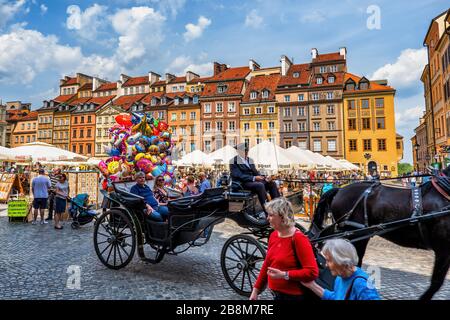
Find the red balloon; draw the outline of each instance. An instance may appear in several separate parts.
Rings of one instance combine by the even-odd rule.
[[[168,128],[169,127],[167,123],[163,122],[159,122],[159,123],[157,127],[159,131],[166,131]]]
[[[153,135],[155,136],[159,136],[160,131],[156,128],[153,128]]]
[[[121,125],[125,127],[131,127],[133,123],[132,123],[131,119],[131,115],[127,113],[121,113],[115,117],[116,122]]]

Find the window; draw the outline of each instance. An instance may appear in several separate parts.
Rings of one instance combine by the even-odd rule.
[[[33,129],[36,129],[36,123],[33,123]]]
[[[177,119],[177,114],[175,113],[171,113],[171,121],[176,121]]]
[[[321,77],[317,77],[316,80],[316,84],[322,84],[323,80]]]
[[[385,118],[383,117],[379,117],[381,118],[376,118],[377,124],[377,129],[385,129]]]
[[[205,150],[206,152],[210,152],[211,150],[211,141],[206,141],[204,142],[205,144]]]
[[[182,136],[186,135],[186,128],[185,127],[181,127],[181,135],[184,135]]]
[[[233,121],[229,121],[228,123],[228,127],[229,131],[235,131],[235,122]]]
[[[262,141],[262,139],[260,138],[256,138],[256,144],[260,144]]]
[[[128,95],[128,88],[125,88],[124,93],[124,95]]]
[[[15,138],[15,143],[18,143],[19,142],[19,138],[17,135]]]
[[[337,72],[338,70],[338,66],[337,65],[333,65],[331,66],[330,67],[330,72]]]
[[[305,107],[298,107],[298,116],[305,116]]]
[[[321,73],[325,73],[327,71],[327,67],[326,66],[322,66],[319,68],[319,72]]]
[[[236,112],[236,109],[235,102],[228,102],[228,112]]]
[[[250,99],[256,99],[257,97],[257,92],[256,91],[252,91],[250,94]]]
[[[290,95],[285,95],[284,98],[284,102],[290,102]]]
[[[32,142],[35,142],[36,138],[35,135],[32,135]]]
[[[349,151],[357,151],[357,140],[355,139],[350,139],[349,142]]]
[[[291,117],[291,109],[289,108],[284,108],[284,117]]]
[[[165,116],[164,111],[159,111],[158,114],[159,119],[164,119],[164,114]]]
[[[262,129],[262,123],[261,122],[257,122],[256,125],[256,131],[261,131]]]
[[[198,103],[198,97],[196,94],[193,98],[193,103],[196,104]],[[194,145],[195,147],[195,144]]]
[[[181,112],[181,120],[186,120],[186,112]]]
[[[384,98],[376,98],[375,101],[375,106],[378,108],[383,108],[384,106]]]
[[[30,130],[31,128],[31,123],[27,123],[27,129]]]
[[[387,150],[386,145],[386,139],[377,139],[378,149],[378,151],[385,151]]]
[[[86,147],[87,145],[87,154],[91,154],[91,150],[92,152],[91,148],[92,150],[91,144],[87,144]]]
[[[257,114],[261,114],[262,112],[262,108],[260,107],[256,107],[255,110],[256,115]]]
[[[372,149],[371,143],[371,139],[363,139],[363,151],[371,151]]]
[[[371,125],[370,127],[370,118],[362,118],[362,128],[366,130],[370,129]]]
[[[221,113],[223,112],[223,103],[216,103],[216,112]]]
[[[362,90],[368,90],[369,86],[370,85],[366,82],[361,82],[359,85],[359,89]]]
[[[223,122],[217,122],[216,125],[216,130],[222,132],[223,130]]]
[[[304,101],[304,94],[298,94],[298,101]]]
[[[333,121],[328,121],[327,124],[328,130],[335,130],[335,122]]]
[[[207,113],[211,113],[211,104],[207,103],[209,104],[205,104],[204,107],[204,112]]]
[[[174,126],[170,127],[172,128],[172,133],[175,137],[177,134],[177,129],[176,131],[177,127]]]
[[[25,125],[23,122],[21,125],[21,130],[24,130],[25,129]]]
[[[397,150],[401,150],[401,143],[402,142],[398,141],[397,140],[396,145]]]
[[[299,76],[299,72],[294,72],[293,75],[294,78],[298,78]]]
[[[72,145],[72,152],[76,153],[76,145]]]
[[[97,129],[97,137],[101,137],[102,135],[102,130],[101,129]]]
[[[299,148],[303,150],[306,150],[307,148],[307,142],[305,141],[299,141],[298,144]]]
[[[225,85],[219,85],[218,88],[218,93],[223,93],[227,91],[227,86]]]
[[[262,93],[262,98],[266,98],[266,100],[269,96],[269,91],[268,90],[264,90]]]
[[[275,123],[273,122],[268,122],[268,126],[269,130],[274,130],[275,128]]]
[[[284,131],[287,132],[291,132],[292,130],[292,123],[288,122],[286,123],[284,123]]]
[[[355,110],[356,108],[355,100],[348,100],[347,102],[347,106],[348,110]]]
[[[368,109],[369,107],[369,100],[367,99],[362,99],[361,102],[361,108],[364,109]]]
[[[313,122],[313,130],[316,131],[320,131],[320,122]]]
[[[244,131],[248,131],[250,127],[250,124],[248,123],[244,123],[243,125]]]
[[[313,93],[312,96],[312,100],[319,100],[319,94],[317,93]]]
[[[274,113],[275,111],[273,106],[269,106],[268,109],[268,113]]]
[[[329,152],[333,152],[337,151],[336,146],[336,140],[328,140],[327,142],[328,146],[328,150]]]
[[[81,120],[80,123],[83,124],[84,122],[84,116],[81,116]]]
[[[250,109],[248,108],[244,108],[244,115],[250,115]]]
[[[313,115],[315,116],[319,116],[320,114],[320,106],[313,106]]]
[[[87,138],[90,138],[91,137],[91,133],[92,133],[90,128],[88,129],[87,130]]]
[[[285,140],[285,148],[290,148],[292,145],[292,141],[291,140],[287,140],[286,142]]]
[[[328,79],[328,83],[330,83],[330,84],[335,82],[335,77],[333,76],[329,76]]]
[[[184,97],[184,102],[183,103],[185,104],[189,104],[189,97],[185,96],[187,97]]]
[[[84,138],[84,129],[80,129],[80,133],[79,138]]]
[[[210,132],[211,130],[211,123],[209,122],[205,122],[205,132]]]
[[[76,130],[73,130],[72,138],[76,138]]]
[[[328,100],[329,100],[333,99],[334,95],[333,96],[333,92],[327,92],[327,96],[326,96]]]
[[[300,131],[306,131],[306,122],[302,121],[300,122],[298,122],[299,130]]]
[[[328,114],[330,115],[335,113],[335,109],[334,105],[328,105],[327,108],[327,114]]]
[[[312,151],[317,152],[318,152],[322,151],[321,140],[314,140],[313,143],[313,148],[314,150]]]
[[[174,104],[177,105],[179,104],[179,98],[175,98],[174,100]]]
[[[356,130],[356,119],[348,119],[348,129],[351,130]]]
[[[190,120],[195,120],[196,118],[196,112],[190,112]]]
[[[347,83],[346,86],[346,90],[348,91],[355,90],[355,84],[353,83]]]

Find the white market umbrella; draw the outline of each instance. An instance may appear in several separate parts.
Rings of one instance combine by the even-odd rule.
[[[12,149],[1,146],[0,147],[0,160],[9,161],[7,160],[15,161],[15,159],[13,155],[11,155],[11,150]]]
[[[236,149],[228,145],[225,146],[207,155],[208,159],[212,162],[210,163],[228,164],[237,154],[237,153]]]
[[[314,160],[302,149],[296,146],[292,146],[286,150],[292,157],[294,161],[294,163],[301,167],[314,168],[315,164]]]
[[[360,168],[352,163],[345,159],[339,159],[338,161],[344,165],[344,166],[348,168],[348,170],[360,170]]]
[[[25,144],[24,145],[10,149],[10,153],[17,161],[32,158],[33,162],[46,161],[86,161],[88,157],[81,155],[62,149],[58,148],[53,145],[41,142],[35,142],[31,143]]]
[[[212,161],[210,160],[206,154],[199,150],[196,150],[192,152],[183,156],[177,163],[178,166],[186,166],[199,165],[208,166],[212,165]]]
[[[332,164],[332,169],[339,170],[348,170],[346,166],[345,166],[337,160],[329,156],[324,157]]]
[[[280,147],[266,140],[253,147],[249,150],[248,155],[254,162],[257,168],[278,172],[280,170],[292,168],[294,160],[290,157],[292,157],[286,150]]]
[[[304,150],[311,158],[315,163],[316,170],[317,169],[329,169],[331,168],[331,164],[330,163],[325,157],[318,153],[313,152],[309,150]]]

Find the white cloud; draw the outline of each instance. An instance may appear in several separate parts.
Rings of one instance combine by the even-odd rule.
[[[120,71],[115,59],[96,55],[84,56],[80,47],[72,47],[60,44],[58,38],[53,35],[46,36],[39,32],[34,30],[17,29],[0,36],[0,83],[19,83],[26,84],[30,83],[41,73],[45,71],[56,71],[61,75],[79,72],[90,74],[97,74],[101,76],[115,78]]]
[[[158,11],[159,11],[165,15],[170,13],[172,17],[176,17],[178,13],[184,6],[186,2],[186,0],[135,0],[135,4],[136,3],[140,5],[152,5],[157,4],[158,6]]]
[[[420,82],[420,77],[422,73],[423,69],[427,62],[427,53],[425,48],[419,49],[404,49],[394,64],[387,64],[375,71],[371,77],[371,79],[388,79],[390,84],[391,85],[396,88],[404,88],[416,85]]]
[[[152,8],[146,7],[132,7],[134,8],[120,10],[110,18],[115,31],[120,35],[118,48],[115,56],[127,65],[135,65],[147,57],[156,56],[159,46],[164,38],[163,26],[166,18]]]
[[[94,6],[89,7],[83,12],[78,5],[72,5],[67,8],[66,12],[68,15],[66,22],[66,27],[70,30],[74,30],[81,38],[85,40],[94,41],[97,37],[99,30],[104,24],[106,13],[107,7],[96,4],[92,5]]]
[[[16,14],[23,9],[24,6],[26,2],[26,0],[20,0],[12,1],[0,0],[0,29],[6,26],[7,22],[13,19]]]
[[[197,25],[190,23],[185,26],[186,30],[186,31],[183,35],[186,42],[192,41],[193,40],[202,36],[204,30],[211,24],[211,20],[203,16],[200,16],[198,20],[198,21]]]
[[[204,75],[208,75],[212,74],[213,66],[211,62],[200,63],[196,64],[190,56],[181,55],[175,58],[165,71],[176,74],[185,74],[188,70],[198,74],[202,76]]]
[[[258,12],[254,9],[248,14],[247,15],[245,21],[245,26],[255,28],[255,29],[261,27],[263,23],[263,18],[256,13]]]
[[[41,4],[40,6],[41,14],[43,15],[48,11],[48,7],[44,4]]]
[[[325,16],[322,12],[315,10],[314,9],[313,11],[306,13],[301,16],[300,21],[303,23],[317,23],[325,21]]]

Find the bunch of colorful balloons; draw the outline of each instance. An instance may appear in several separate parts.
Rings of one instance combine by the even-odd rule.
[[[166,184],[170,184],[173,181],[175,168],[172,164],[171,153],[173,146],[170,129],[166,123],[147,114],[129,113],[122,113],[115,117],[116,123],[109,131],[111,136],[110,146],[106,151],[110,157],[105,161],[99,162],[99,168],[107,182],[114,182],[124,180],[132,176],[139,171],[146,173],[148,179],[161,175],[163,176]]]

